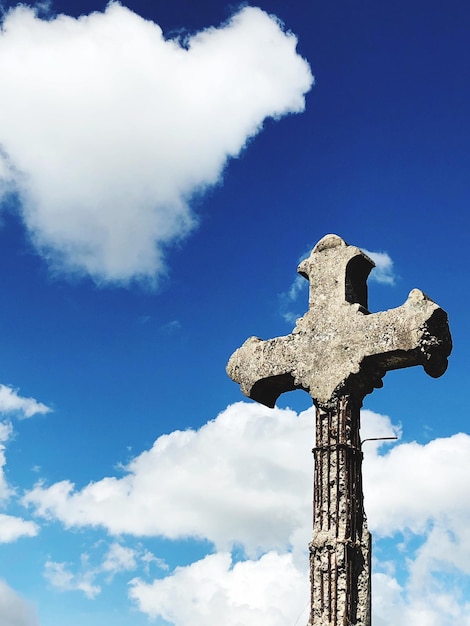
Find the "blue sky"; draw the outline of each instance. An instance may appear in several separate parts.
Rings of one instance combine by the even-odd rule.
[[[364,444],[365,506],[374,540],[373,612],[375,626],[409,623],[419,626],[470,625],[469,437],[467,421],[467,277],[468,269],[470,8],[464,1],[413,3],[265,1],[257,3],[177,0],[108,5],[82,1],[29,5],[2,4],[3,24],[0,36],[0,334],[2,351],[0,361],[0,625],[5,626],[68,626],[219,625],[295,626],[307,622],[308,582],[306,549],[311,532],[313,413],[308,395],[297,392],[281,397],[274,411],[246,401],[224,371],[229,356],[251,334],[265,339],[288,333],[307,306],[306,281],[297,280],[296,264],[330,231],[373,254],[378,266],[369,279],[369,304],[372,312],[402,305],[411,289],[419,287],[448,312],[455,346],[445,376],[434,381],[420,367],[387,374],[383,388],[364,400],[363,437],[398,435],[396,444]]]

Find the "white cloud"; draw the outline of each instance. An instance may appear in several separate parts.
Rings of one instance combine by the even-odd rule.
[[[369,280],[384,284],[393,285],[395,284],[395,277],[393,265],[393,261],[387,252],[377,252],[369,251],[363,248],[362,247],[363,252],[373,260],[375,264],[375,268],[372,269]]]
[[[11,423],[7,421],[0,422],[0,504],[4,504],[9,499],[13,493],[13,491],[9,485],[5,475],[4,468],[6,464],[6,457],[5,455],[6,443],[10,437],[13,431],[13,427]]]
[[[253,403],[239,403],[232,405],[198,431],[174,432],[159,438],[151,449],[142,453],[128,465],[122,478],[109,477],[77,490],[67,480],[47,487],[37,485],[24,499],[35,508],[37,514],[62,521],[67,526],[103,526],[113,534],[158,535],[173,539],[191,536],[212,541],[220,551],[149,583],[137,578],[133,580],[130,593],[140,610],[152,617],[159,615],[177,625],[188,623],[188,611],[194,610],[194,623],[220,624],[219,611],[225,611],[240,623],[278,624],[295,620],[294,609],[302,610],[301,586],[291,581],[308,583],[306,547],[311,533],[311,484],[312,478],[313,410],[298,414],[289,409],[268,409]],[[380,548],[376,552],[374,587],[374,622],[379,626],[410,623],[420,626],[450,626],[455,623],[467,625],[468,601],[464,590],[470,578],[470,502],[467,496],[470,473],[470,435],[458,434],[424,444],[371,442],[364,443],[364,489],[369,526]],[[362,438],[400,436],[401,428],[393,425],[388,417],[362,410]],[[402,549],[401,576],[381,560],[381,537],[391,537]],[[103,562],[113,563],[116,571],[128,564],[128,572],[135,561],[145,562],[143,555],[112,548]],[[246,550],[247,559],[234,565],[226,552],[234,547]],[[297,589],[291,601],[271,601],[292,594],[292,585]],[[273,580],[282,586],[273,594],[271,584]],[[285,568],[285,578],[275,573]]]
[[[114,534],[127,533],[144,536],[162,536],[173,539],[191,536],[204,538],[225,549],[239,542],[250,551],[283,548],[294,541],[297,532],[306,526],[310,511],[308,495],[311,491],[312,461],[308,441],[313,442],[314,422],[313,409],[297,414],[289,409],[269,409],[253,403],[240,402],[232,405],[197,431],[176,431],[158,438],[151,449],[140,454],[127,465],[123,477],[107,477],[79,489],[66,480],[47,487],[39,483],[24,498],[25,503],[33,506],[37,514],[62,521],[67,526],[102,526]],[[380,453],[385,443],[367,442],[364,446],[364,478],[366,505],[371,530],[383,537],[408,529],[417,534],[425,532],[431,522],[446,526],[455,533],[463,533],[462,521],[470,517],[470,500],[466,497],[470,474],[470,435],[459,434],[422,445],[414,442],[391,446],[386,454]],[[362,438],[400,435],[400,428],[393,426],[388,418],[366,410],[362,412]]]
[[[176,431],[158,438],[151,449],[137,456],[126,468],[127,473],[123,478],[107,477],[76,491],[69,481],[58,482],[48,487],[39,484],[25,496],[25,503],[33,505],[39,515],[59,519],[67,526],[102,526],[114,534],[126,533],[145,536],[161,535],[173,539],[190,536],[206,538],[224,550],[240,542],[250,553],[285,546],[286,542],[296,543],[298,533],[308,522],[313,464],[311,452],[305,441],[313,441],[314,425],[313,409],[298,415],[293,410],[269,409],[258,404],[241,402],[230,406],[216,418],[197,431]]]
[[[289,288],[279,296],[280,302],[281,314],[287,323],[295,324],[296,320],[308,310],[308,293],[309,281],[302,276],[297,275],[294,279]],[[393,261],[387,252],[372,252],[365,249],[361,250],[374,261],[375,265],[370,274],[369,280],[384,284],[395,285],[395,275],[393,265]],[[301,297],[304,301],[302,310],[293,310],[293,305],[297,305]],[[311,247],[299,259],[299,263],[310,255]]]
[[[470,626],[470,603],[464,599],[464,594],[455,584],[455,577],[451,577],[448,586],[442,579],[435,585],[432,590],[424,588],[417,589],[410,585],[402,587],[393,576],[382,573],[378,573],[373,576],[372,586],[373,590],[373,626],[393,626],[397,624],[410,624],[417,626]],[[428,576],[428,581],[432,580],[432,576]]]
[[[280,294],[281,314],[285,321],[291,324],[295,324],[298,318],[308,310],[308,289],[309,283],[303,276],[297,275],[287,291]],[[298,310],[294,311],[292,305],[297,303],[300,296],[304,296],[303,308],[302,312]]]
[[[17,391],[8,386],[0,384],[0,413],[7,414],[13,414],[20,419],[31,417],[36,414],[43,414],[51,411],[48,407],[32,398],[26,398],[19,395]],[[10,543],[21,537],[32,537],[38,534],[39,528],[34,522],[25,520],[19,517],[1,513],[0,518],[0,543]],[[0,421],[0,505],[5,506],[11,498],[15,495],[15,491],[10,485],[5,474],[6,458],[6,444],[14,432],[12,424],[9,420]]]
[[[393,437],[400,440],[402,433],[402,426],[393,424],[388,416],[377,413],[367,409],[361,409],[361,440],[364,444],[364,454],[370,457],[370,452],[374,451],[374,457],[386,444],[386,440]]]
[[[128,571],[136,569],[137,565],[137,559],[138,553],[133,549],[122,545],[116,542],[114,542],[109,548],[101,567],[101,571],[113,574],[124,571]]]
[[[0,543],[7,543],[15,541],[21,537],[32,537],[38,535],[39,527],[33,522],[24,520],[21,518],[4,514],[0,514]]]
[[[229,553],[212,554],[186,567],[177,568],[171,575],[148,584],[138,579],[131,581],[130,596],[137,604],[140,610],[153,618],[161,617],[176,626],[210,626],[218,624],[237,626],[244,624],[255,624],[259,626],[276,626],[295,625],[299,617],[304,614],[309,595],[307,567],[302,571],[293,563],[292,555],[269,552],[257,560],[248,560],[233,564]],[[300,623],[304,623],[308,617],[308,610],[306,615]]]
[[[467,533],[464,520],[470,518],[470,501],[468,497],[468,485],[470,481],[470,436],[460,433],[447,438],[436,439],[424,445],[415,442],[405,443],[395,446],[383,457],[366,451],[364,461],[364,487],[366,495],[366,503],[371,529],[382,536],[389,536],[407,529],[415,533],[420,534],[428,530],[430,524],[440,524],[464,539],[463,532]]]
[[[292,301],[296,301],[300,294],[305,292],[308,286],[308,282],[304,276],[297,275],[286,294],[284,294],[287,299]]]
[[[392,572],[378,573],[373,577],[375,622],[376,626],[390,626],[397,623],[415,624],[419,626],[452,626],[456,624],[470,625],[470,600],[468,596],[470,569],[470,546],[468,484],[470,477],[470,436],[461,433],[447,438],[437,439],[424,445],[413,442],[393,446],[387,453],[381,456],[365,447],[364,474],[365,501],[369,525],[377,541],[382,536],[391,536],[397,544],[401,542],[402,563],[407,573],[405,584],[400,585]],[[381,569],[380,561],[376,566]]]
[[[165,570],[169,569],[164,560],[157,557],[140,545],[136,549],[114,542],[109,545],[105,554],[96,555],[97,549],[101,546],[101,541],[94,545],[91,551],[80,555],[80,562],[77,567],[72,563],[58,562],[48,559],[44,569],[44,576],[53,587],[61,592],[82,591],[86,597],[93,599],[102,592],[100,580],[109,584],[113,581],[115,575],[136,570],[141,567],[148,576],[150,563],[154,563],[160,569]]]
[[[39,626],[39,622],[37,618],[36,613],[32,606],[30,605],[12,589],[8,585],[4,580],[0,580],[0,622],[1,626]]]
[[[150,571],[150,566],[152,563],[161,570],[168,571],[169,567],[165,560],[159,557],[156,557],[151,551],[144,549],[140,557],[140,561],[143,565],[146,574],[149,575]]]
[[[51,411],[50,408],[32,398],[23,397],[18,394],[18,391],[9,386],[0,383],[0,413],[15,413],[19,419],[29,418],[37,414],[45,414]]]
[[[281,293],[279,296],[281,308],[281,314],[285,321],[292,324],[295,324],[298,318],[304,314],[308,308],[308,293],[309,281],[303,276],[297,274],[291,284],[287,291]],[[298,259],[297,263],[299,263],[310,256],[313,246],[312,244],[305,249],[305,251]],[[300,297],[304,299],[303,306],[303,310],[299,311],[293,311],[292,306],[297,303]]]
[[[0,384],[0,413],[5,414],[14,414],[17,418],[22,419],[31,417],[36,414],[43,414],[48,412],[52,409],[32,398],[28,398],[20,396],[17,391],[6,385]],[[6,460],[5,451],[7,442],[13,434],[13,426],[9,420],[0,421],[0,503],[4,503],[13,495],[14,491],[8,484],[4,471]],[[2,532],[0,528],[0,537]],[[29,526],[24,526],[25,529]],[[9,531],[4,531],[8,534]]]
[[[95,572],[91,570],[86,569],[82,572],[75,574],[71,571],[66,563],[55,562],[48,560],[45,565],[45,570],[44,575],[47,580],[52,586],[61,591],[81,591],[89,598],[94,598],[102,591],[98,585],[94,584]]]
[[[147,583],[137,578],[130,581],[129,597],[136,603],[139,610],[154,619],[161,618],[176,626],[214,626],[223,622],[235,626],[255,623],[261,626],[280,626],[305,624],[308,619],[309,607],[309,586],[307,560],[306,554],[303,566],[293,560],[291,554],[271,552],[258,559],[233,563],[229,553],[217,553],[184,567],[178,567],[170,576]],[[372,621],[375,626],[394,626],[398,624],[412,624],[416,626],[470,626],[470,603],[462,599],[464,590],[455,585],[456,579],[451,577],[447,585],[435,579],[433,588],[418,587],[408,583],[405,587],[401,586],[393,575],[380,572],[373,574],[373,586]],[[432,580],[432,576],[427,576],[427,584]]]
[[[289,553],[270,552],[259,559],[243,561],[233,564],[229,554],[217,553],[184,567],[178,567],[171,575],[147,583],[138,578],[130,581],[129,597],[135,601],[140,611],[154,619],[160,617],[175,626],[197,625],[214,626],[223,622],[235,626],[254,623],[264,626],[305,624],[308,619],[309,600],[308,559],[306,553],[302,564]],[[462,578],[445,570],[443,579],[428,572],[419,586],[413,580],[414,561],[410,560],[411,574],[405,585],[400,585],[393,575],[381,572],[374,573],[372,584],[372,623],[377,626],[394,626],[398,624],[412,624],[416,626],[470,626],[470,603],[468,599],[468,577]]]
[[[264,119],[304,111],[304,95],[313,84],[308,64],[296,53],[296,37],[284,31],[275,18],[254,7],[245,7],[223,26],[203,31],[185,41],[165,40],[160,27],[116,3],[109,4],[104,13],[95,13],[75,19],[61,14],[56,19],[41,20],[30,7],[21,6],[7,12],[0,35],[0,81],[3,89],[0,105],[0,188],[10,188],[13,180],[23,204],[23,218],[34,244],[56,269],[90,274],[97,281],[127,282],[133,278],[150,280],[165,271],[163,256],[165,246],[187,235],[196,222],[188,204],[192,195],[217,182],[228,159],[238,155],[248,140],[261,130]]]

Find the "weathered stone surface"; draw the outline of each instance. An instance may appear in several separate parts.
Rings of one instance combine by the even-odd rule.
[[[311,606],[309,626],[342,626],[346,624],[358,626],[370,626],[370,591],[371,537],[368,531],[363,505],[362,476],[362,457],[360,437],[360,405],[351,397],[343,396],[326,408],[318,408],[316,416],[316,445],[313,451],[315,463],[314,488],[314,530],[310,545]]]
[[[232,356],[227,367],[228,375],[238,383],[246,396],[272,407],[282,392],[301,388],[306,390],[317,403],[324,403],[348,391],[363,396],[382,384],[381,380],[386,371],[421,364],[431,376],[439,376],[446,370],[451,341],[445,312],[421,291],[415,288],[402,306],[383,312],[369,314],[367,307],[367,276],[374,265],[372,260],[356,247],[348,245],[337,235],[327,235],[315,246],[310,257],[300,264],[297,271],[310,280],[309,311],[298,320],[292,334],[265,341],[252,336]]]
[[[381,385],[386,371],[421,364],[427,373],[436,378],[444,373],[452,346],[446,313],[420,290],[414,289],[401,307],[372,314],[367,309],[367,279],[374,262],[356,247],[348,245],[337,235],[326,235],[314,248],[309,258],[300,264],[298,272],[310,281],[309,311],[298,321],[291,335],[265,341],[252,336],[232,355],[227,366],[228,374],[248,397],[272,407],[282,392],[303,388],[310,394],[316,406],[316,432],[314,492],[314,527],[310,550],[311,604],[309,626],[370,626],[370,581],[371,541],[363,505],[362,476],[362,456],[360,436],[360,408],[365,395]]]

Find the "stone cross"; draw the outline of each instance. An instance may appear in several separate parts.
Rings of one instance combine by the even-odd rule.
[[[367,311],[367,278],[374,264],[368,256],[336,235],[326,235],[314,248],[310,256],[299,265],[298,272],[310,281],[309,311],[298,320],[292,334],[265,341],[252,336],[230,358],[226,370],[245,395],[271,408],[281,393],[302,388],[310,394],[316,407],[316,441],[314,451],[314,521],[310,555],[311,603],[309,626],[371,626],[371,602],[370,579],[371,545],[363,503],[360,427],[360,409],[364,397],[376,387],[382,387],[382,379],[387,371],[421,364],[429,375],[437,377],[444,373],[452,346],[446,313],[420,290],[412,290],[406,302],[398,308],[376,313]]]

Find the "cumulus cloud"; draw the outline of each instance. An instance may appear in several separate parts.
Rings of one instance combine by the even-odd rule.
[[[0,514],[0,543],[7,543],[15,541],[21,537],[32,537],[38,534],[39,528],[34,522],[28,521],[18,517],[4,514]]]
[[[370,452],[373,451],[374,457],[378,455],[380,449],[386,448],[385,440],[389,440],[393,438],[400,439],[402,434],[402,429],[401,425],[393,424],[389,417],[367,409],[361,409],[361,441],[364,442],[364,454],[370,459]]]
[[[4,580],[0,580],[0,623],[4,626],[39,626],[39,622],[37,618],[35,610],[9,586]]]
[[[277,626],[294,625],[305,610],[309,595],[307,568],[303,571],[296,566],[291,555],[269,552],[258,559],[233,563],[229,552],[210,555],[188,566],[177,568],[171,575],[148,584],[139,579],[132,580],[130,584],[130,595],[141,611],[153,618],[160,617],[175,626],[205,626],[219,624],[238,626],[242,624],[256,624],[260,626]]]
[[[29,418],[37,414],[46,414],[52,410],[44,404],[39,402],[33,398],[20,396],[18,391],[9,386],[0,383],[0,413],[8,414],[9,413],[14,413],[19,419]]]
[[[195,611],[191,623],[219,624],[221,611],[242,623],[294,623],[308,601],[304,589],[308,583],[306,547],[311,535],[311,500],[313,425],[313,410],[298,414],[289,409],[268,409],[256,404],[236,403],[197,431],[175,432],[159,437],[151,449],[140,454],[126,467],[124,477],[109,477],[77,489],[66,480],[49,486],[37,485],[25,498],[37,514],[62,521],[68,527],[102,526],[113,534],[160,535],[170,539],[194,536],[214,543],[216,551],[200,561],[178,568],[152,581],[133,578],[129,594],[140,610],[152,617],[160,616],[176,626],[188,623],[188,611]],[[410,622],[419,626],[449,626],[464,622],[468,613],[464,590],[470,578],[470,546],[468,484],[470,476],[470,437],[463,433],[424,444],[371,442],[364,443],[364,489],[369,525],[378,544],[374,578],[374,623],[384,626]],[[362,438],[400,436],[401,429],[387,417],[367,410],[362,411]],[[136,561],[142,567],[147,559],[121,548],[112,548],[97,570],[106,576],[104,563],[114,563],[115,571],[130,571]],[[399,577],[391,565],[381,560],[381,537],[392,537],[392,541],[401,545],[402,555]],[[241,560],[233,560],[229,554],[232,549],[243,554]],[[185,598],[180,598],[181,589],[185,589]]]
[[[374,626],[392,626],[396,624],[412,624],[418,626],[454,626],[458,624],[464,626],[470,626],[470,603],[464,599],[464,589],[459,587],[455,576],[450,576],[446,582],[444,576],[437,580],[430,575],[426,576],[428,584],[433,582],[432,589],[424,587],[416,588],[412,585],[408,584],[404,586],[400,585],[395,577],[384,573],[373,574],[373,602],[372,609]],[[468,588],[468,578],[465,583]]]
[[[470,533],[467,520],[470,514],[467,485],[470,478],[470,436],[461,433],[450,437],[437,439],[423,445],[414,442],[391,446],[385,454],[380,454],[379,446],[370,453],[365,447],[364,470],[365,503],[370,527],[377,541],[382,537],[392,537],[401,547],[402,565],[406,571],[406,578],[399,583],[397,577],[378,562],[375,567],[386,570],[374,575],[374,623],[378,626],[390,626],[397,623],[410,623],[422,626],[451,626],[456,623],[470,625],[470,605],[467,594],[470,572]],[[379,420],[382,424],[382,436],[400,432],[392,428],[389,421]]]
[[[161,618],[174,626],[198,625],[213,626],[222,622],[235,626],[254,623],[269,626],[290,624],[294,626],[307,623],[309,611],[309,585],[306,556],[303,566],[294,560],[289,553],[270,552],[259,559],[234,563],[229,553],[217,553],[184,567],[178,567],[171,575],[147,583],[138,578],[130,581],[129,597],[135,602],[139,610],[153,619]],[[470,603],[464,600],[464,587],[458,585],[455,576],[448,577],[446,582],[435,579],[428,573],[425,584],[417,587],[411,582],[401,586],[393,575],[379,572],[373,574],[372,588],[373,592],[372,621],[378,626],[394,626],[398,624],[411,624],[418,626],[453,626],[457,624],[470,625]]]
[[[230,406],[215,419],[196,431],[176,431],[158,438],[151,449],[140,454],[125,468],[126,473],[122,478],[108,477],[77,490],[68,480],[47,487],[38,483],[25,497],[24,502],[33,506],[39,515],[60,520],[67,526],[102,526],[114,534],[127,533],[144,536],[162,536],[173,539],[191,536],[205,538],[224,550],[239,542],[250,552],[285,546],[286,542],[296,543],[299,530],[307,524],[311,505],[312,455],[305,441],[313,441],[314,424],[313,409],[299,415],[288,409],[268,409],[259,405],[240,402]]]
[[[393,446],[387,454],[379,457],[376,453],[365,454],[364,465],[364,486],[371,529],[382,536],[389,536],[407,529],[417,534],[424,533],[431,523],[442,525],[463,539],[468,535],[464,521],[470,517],[470,502],[468,498],[468,486],[470,478],[470,435],[460,433],[450,437],[437,439],[423,445],[413,442]]]
[[[89,274],[97,281],[126,282],[135,278],[151,280],[165,271],[163,256],[165,247],[188,234],[196,222],[188,203],[193,195],[218,182],[228,159],[238,155],[248,140],[260,131],[264,120],[304,111],[304,95],[313,83],[308,64],[296,53],[296,36],[285,32],[277,19],[254,7],[245,7],[220,28],[210,28],[183,40],[165,39],[160,27],[117,3],[111,3],[102,14],[97,12],[77,19],[63,15],[42,21],[32,9],[21,5],[6,14],[0,34],[0,81],[3,89],[0,105],[0,191],[18,190],[22,204],[22,217],[35,246],[56,269]]]
[[[311,490],[313,462],[307,440],[313,443],[314,411],[310,409],[299,414],[290,409],[270,409],[254,403],[239,402],[230,406],[197,431],[176,431],[158,438],[150,450],[142,452],[126,466],[122,477],[107,477],[78,489],[70,481],[61,481],[48,486],[39,483],[25,495],[24,502],[33,506],[38,515],[58,519],[69,527],[102,526],[113,534],[127,533],[144,536],[163,536],[169,538],[202,537],[225,549],[239,542],[252,551],[285,547],[310,516],[310,506],[307,497]],[[369,522],[372,531],[384,537],[408,529],[415,533],[424,533],[431,521],[451,528],[470,516],[470,500],[465,496],[470,475],[470,436],[461,433],[424,444],[413,442],[387,447],[382,441],[364,444],[364,481]],[[400,428],[393,425],[388,417],[366,410],[362,414],[362,438],[400,436]]]

